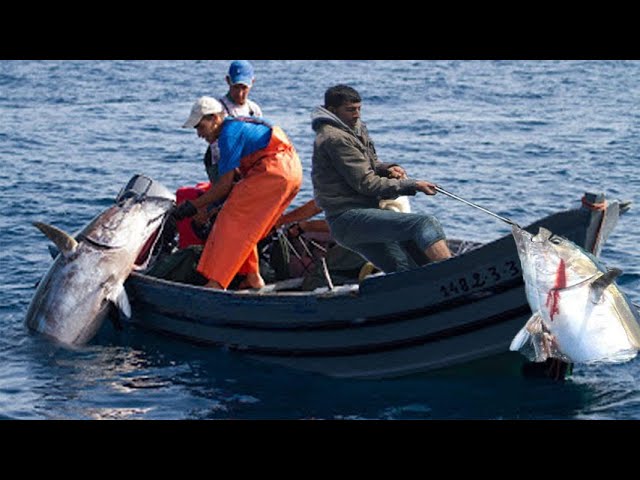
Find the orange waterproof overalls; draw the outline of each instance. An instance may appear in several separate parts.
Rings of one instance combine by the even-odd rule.
[[[241,159],[239,168],[243,179],[234,185],[219,214],[209,235],[197,268],[200,273],[210,280],[216,280],[225,290],[237,274],[259,273],[258,242],[268,234],[299,191],[302,181],[302,169],[300,160],[294,147],[283,131],[279,127],[273,126],[270,143],[263,149],[257,151]]]

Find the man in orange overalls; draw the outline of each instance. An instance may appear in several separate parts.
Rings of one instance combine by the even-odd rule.
[[[199,209],[227,197],[208,238],[197,270],[208,279],[207,288],[226,289],[237,274],[246,275],[246,280],[240,287],[261,288],[266,284],[260,274],[257,243],[268,234],[299,191],[302,180],[302,167],[295,148],[280,127],[274,126],[262,119],[225,117],[221,103],[210,97],[201,97],[194,105],[184,128],[196,128],[198,136],[210,143],[218,142],[220,153],[217,183],[199,198],[181,203],[173,213],[177,220],[194,216]],[[234,184],[235,172],[240,172],[241,180]]]

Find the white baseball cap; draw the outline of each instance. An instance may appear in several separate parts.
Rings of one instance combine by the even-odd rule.
[[[224,110],[222,104],[217,100],[211,97],[203,96],[196,101],[193,106],[189,117],[183,126],[183,128],[192,128],[196,127],[204,116],[214,114],[221,114]]]

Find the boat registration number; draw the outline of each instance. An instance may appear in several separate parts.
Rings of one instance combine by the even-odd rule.
[[[499,282],[512,279],[521,275],[520,267],[517,261],[509,260],[500,265],[490,265],[483,267],[477,271],[473,271],[446,284],[441,285],[439,289],[443,297],[446,298],[482,289],[488,285],[494,285]]]

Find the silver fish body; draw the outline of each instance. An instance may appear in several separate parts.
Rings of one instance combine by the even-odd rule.
[[[608,270],[593,256],[566,239],[555,235],[542,227],[536,236],[514,226],[512,230],[521,262],[527,300],[534,314],[513,340],[510,349],[521,352],[532,361],[541,362],[549,358],[557,358],[571,363],[622,362],[634,358],[640,348],[640,316],[637,310],[615,283],[615,279],[622,271],[615,269]]]
[[[165,216],[174,205],[173,201],[167,198],[146,197],[128,199],[107,209],[90,222],[88,226],[75,238],[56,228],[42,223],[34,224],[55,243],[60,252],[39,284],[29,307],[25,320],[27,327],[65,345],[74,346],[83,345],[93,338],[105,318],[111,303],[115,304],[123,314],[130,316],[130,309],[124,288],[124,282],[134,268],[137,260],[143,249],[147,248],[164,221]]]

